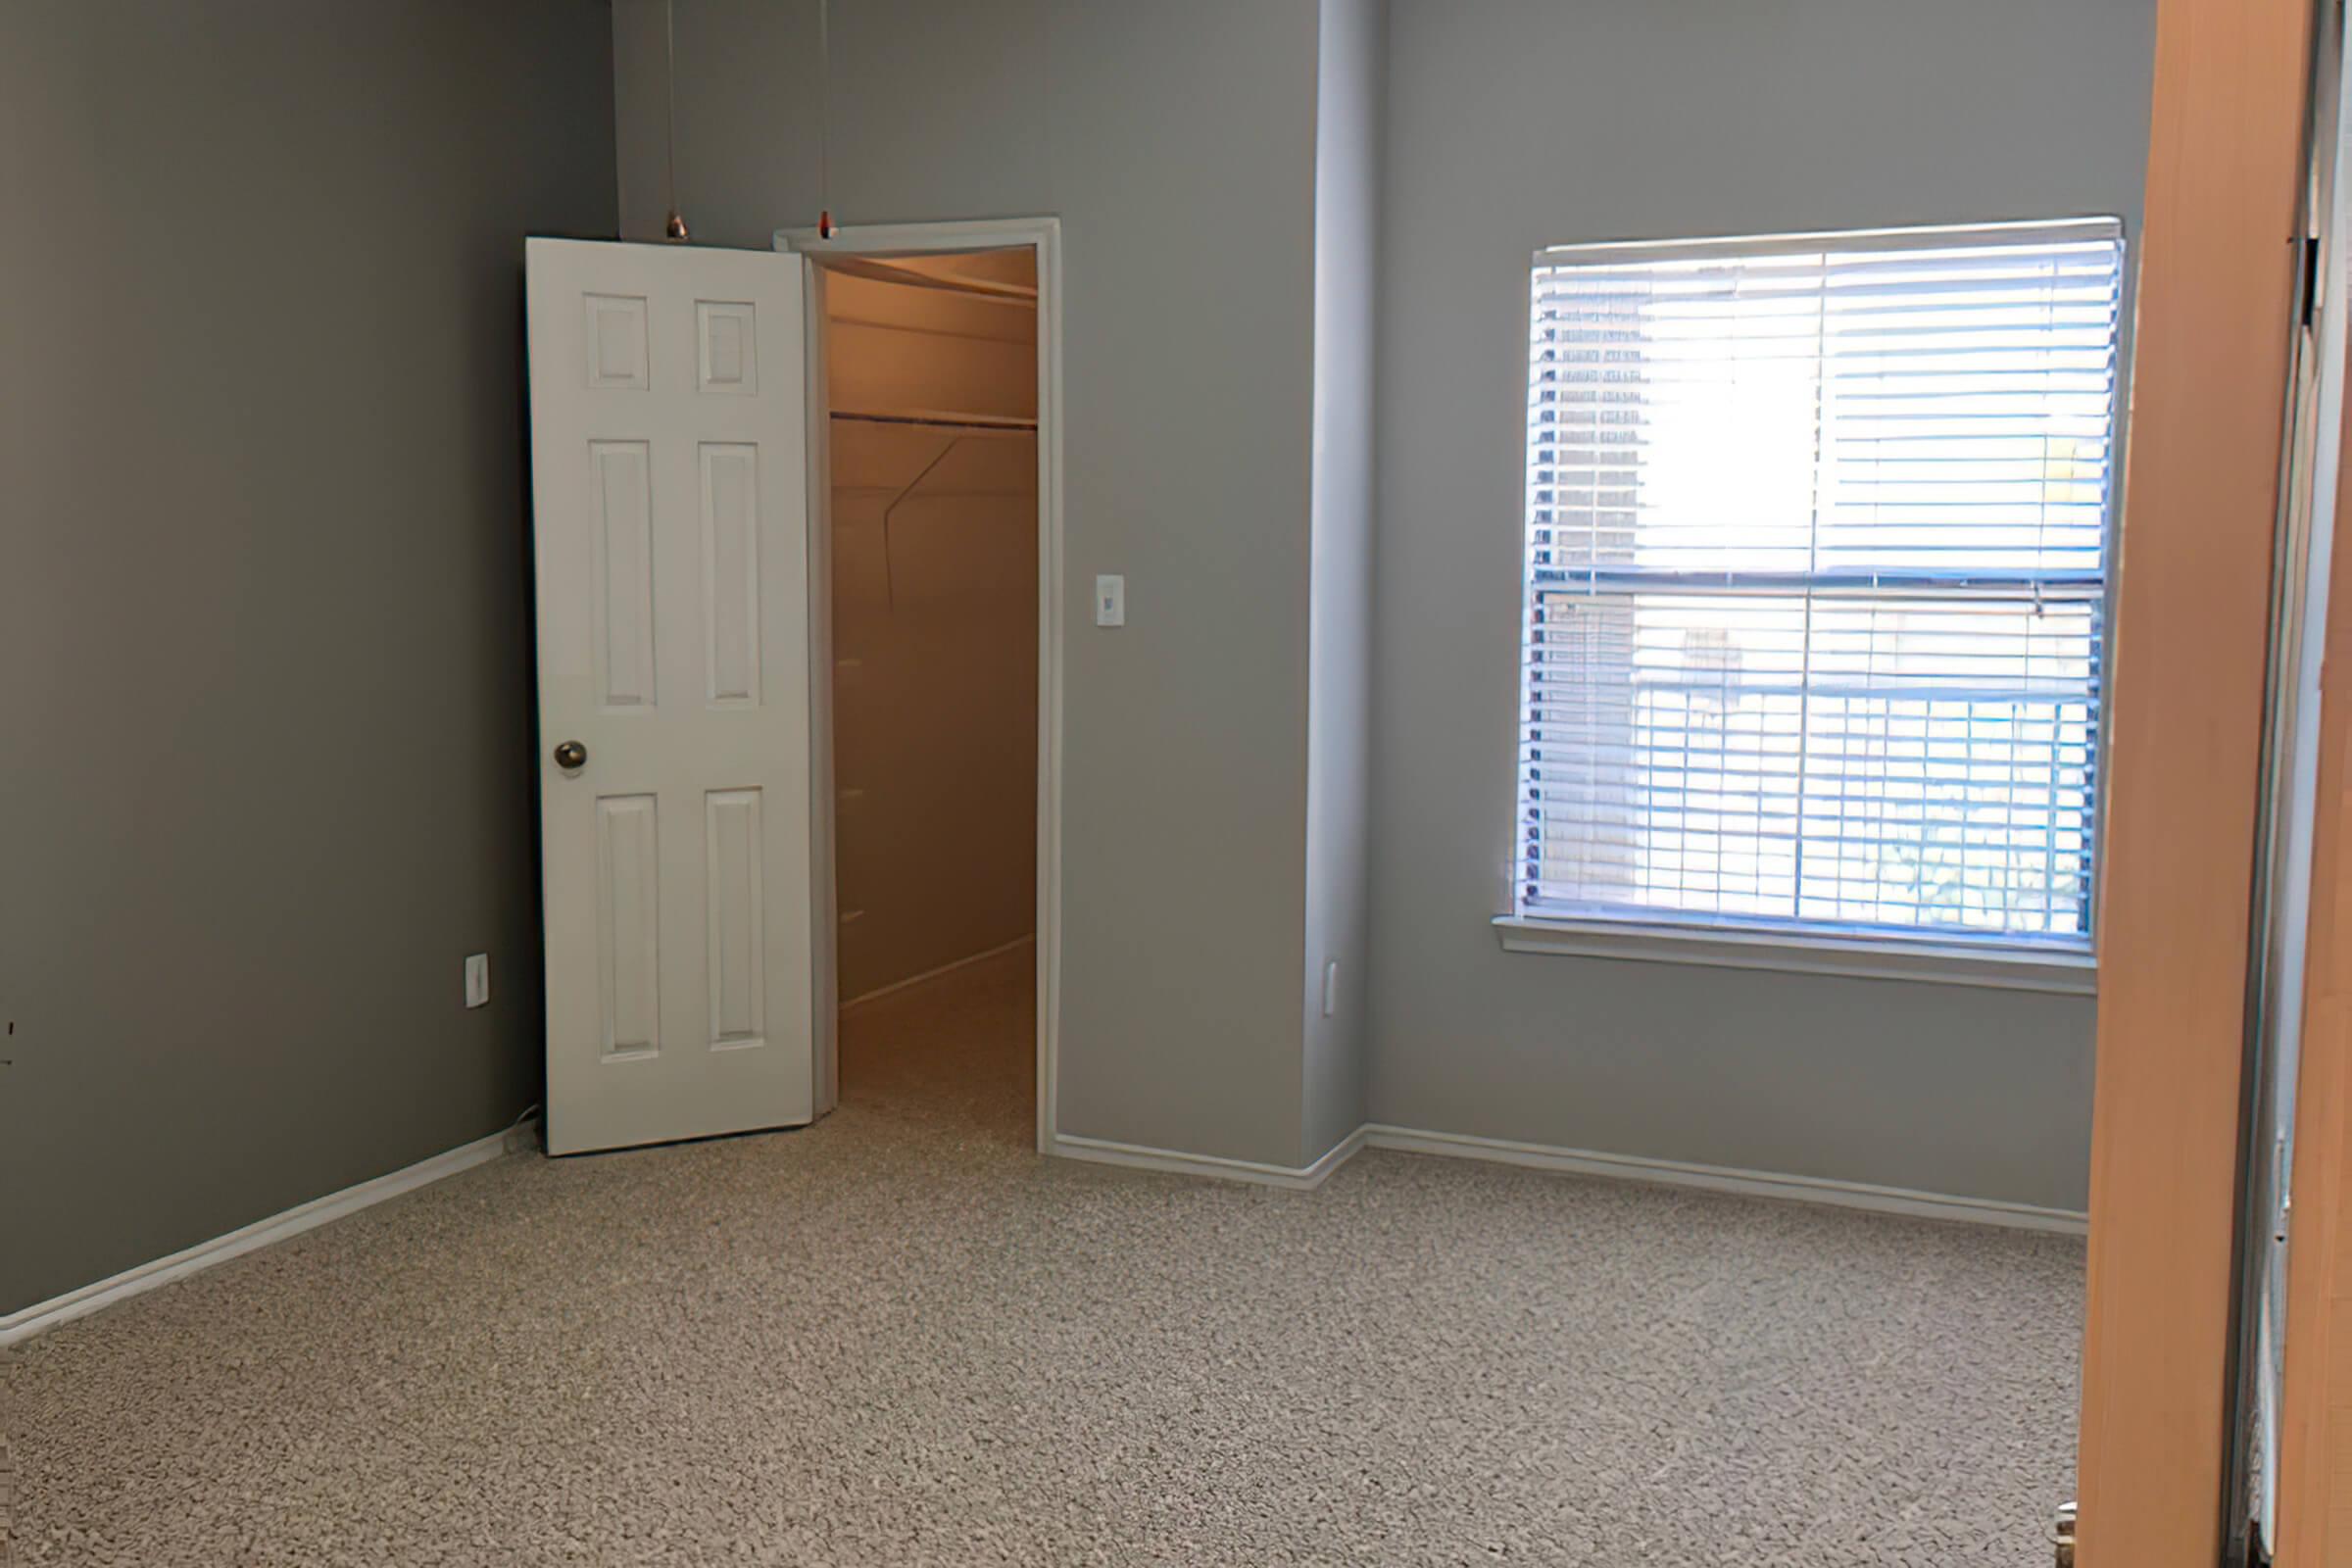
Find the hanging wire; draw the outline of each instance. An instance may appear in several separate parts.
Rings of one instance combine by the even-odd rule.
[[[665,237],[672,242],[685,242],[690,238],[688,226],[677,205],[675,163],[675,110],[676,106],[674,25],[674,0],[665,0],[665,58],[667,122],[665,150],[668,210],[665,224]]]
[[[939,467],[954,451],[971,437],[957,434],[949,439],[924,466],[887,501],[881,513],[881,547],[884,568],[887,608],[895,613],[895,569],[892,546],[891,523],[894,514],[930,474]]]
[[[819,238],[830,239],[834,234],[829,202],[830,83],[829,0],[818,0],[820,78],[819,87],[820,120],[819,128],[819,180],[820,210],[818,232]]]

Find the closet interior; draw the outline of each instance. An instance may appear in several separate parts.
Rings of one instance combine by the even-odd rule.
[[[887,1078],[897,1093],[998,1102],[1033,1094],[1037,822],[1039,560],[1037,290],[1034,251],[1026,249],[937,256],[827,258],[824,308],[838,992],[844,1100]]]

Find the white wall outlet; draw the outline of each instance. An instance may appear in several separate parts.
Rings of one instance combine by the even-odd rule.
[[[489,961],[487,954],[474,954],[465,958],[465,1006],[470,1009],[486,1005],[490,999]]]
[[[1338,985],[1339,959],[1327,959],[1323,976],[1321,1006],[1322,1017],[1331,1017],[1335,1015],[1338,1002]]]
[[[1095,617],[1097,626],[1109,627],[1124,626],[1124,575],[1107,574],[1096,576]]]

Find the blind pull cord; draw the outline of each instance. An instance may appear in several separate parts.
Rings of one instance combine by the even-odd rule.
[[[820,117],[819,131],[819,184],[820,210],[817,230],[820,239],[831,240],[835,232],[830,204],[830,78],[829,0],[819,0],[819,60],[820,66],[819,98]]]
[[[666,123],[665,150],[668,208],[664,228],[665,238],[672,243],[685,243],[690,237],[688,226],[678,207],[675,172],[675,105],[674,0],[665,0],[665,31]]]

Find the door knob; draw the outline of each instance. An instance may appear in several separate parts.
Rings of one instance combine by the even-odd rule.
[[[567,770],[575,770],[583,766],[588,758],[586,748],[576,740],[568,740],[558,745],[554,750],[554,759],[559,767]]]

